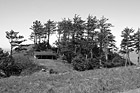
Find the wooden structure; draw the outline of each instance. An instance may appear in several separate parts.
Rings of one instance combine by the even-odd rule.
[[[57,59],[57,57],[56,53],[55,53],[52,51],[42,51],[40,52],[34,52],[34,58],[39,59]]]

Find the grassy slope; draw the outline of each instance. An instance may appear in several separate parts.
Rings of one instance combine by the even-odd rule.
[[[43,93],[69,93],[70,91],[73,93],[107,93],[111,92],[113,93],[121,91],[133,89],[138,88],[140,87],[140,81],[139,79],[140,75],[140,71],[139,69],[135,69],[132,67],[128,67],[130,68],[122,68],[108,69],[104,69],[92,71],[78,72],[75,71],[68,73],[63,74],[51,75],[49,73],[45,72],[37,72],[33,74],[30,76],[21,76],[17,77],[13,76],[7,79],[1,79],[0,82],[0,93]]]
[[[44,65],[49,69],[52,68],[56,68],[54,69],[60,73],[58,74],[51,74],[51,75],[47,72],[37,72],[33,74],[26,76],[21,76],[15,77],[17,76],[11,76],[10,78],[0,79],[0,93],[71,93],[115,93],[121,91],[139,88],[140,86],[140,79],[139,81],[140,75],[140,69],[134,69],[137,67],[133,67],[135,66],[125,68],[123,67],[107,69],[90,70],[90,71],[79,72],[71,70],[61,62],[59,61],[52,61],[46,60],[48,61],[42,60],[34,60],[34,62],[43,64]],[[22,55],[19,57],[19,55],[17,55],[18,58],[22,57],[21,58],[19,61],[21,62],[25,62],[25,60],[21,60],[22,59],[23,59]]]

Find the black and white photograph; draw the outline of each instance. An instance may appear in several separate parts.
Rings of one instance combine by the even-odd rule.
[[[0,0],[0,93],[140,93],[140,9],[140,0]]]

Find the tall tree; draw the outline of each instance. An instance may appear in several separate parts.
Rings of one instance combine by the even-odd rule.
[[[103,16],[99,21],[98,27],[100,31],[98,34],[98,39],[100,51],[100,61],[101,63],[101,59],[104,51],[105,55],[105,58],[107,62],[108,60],[108,51],[109,43],[115,40],[112,39],[115,39],[111,36],[113,36],[111,32],[110,28],[114,26],[110,23],[107,23],[108,19]],[[109,38],[110,36],[110,40]]]
[[[123,37],[122,41],[121,42],[121,52],[122,52],[126,54],[126,60],[125,67],[128,63],[130,66],[130,55],[129,57],[130,52],[134,51],[133,50],[133,46],[132,48],[133,44],[133,38],[132,40],[133,35],[132,35],[134,31],[131,27],[131,29],[127,27],[122,31],[122,33],[121,37]]]
[[[86,26],[86,31],[88,41],[89,39],[93,40],[96,36],[97,31],[94,30],[96,30],[98,25],[98,21],[95,15],[95,17],[94,17],[90,15],[89,15],[87,19]]]
[[[16,32],[12,30],[11,31],[7,32],[9,31],[6,31],[6,38],[9,39],[9,42],[11,46],[11,52],[10,53],[12,57],[13,52],[13,48],[20,45],[20,44],[25,41],[27,40],[22,38],[25,38],[21,35],[18,35],[19,32]]]
[[[97,31],[96,30],[98,25],[98,21],[95,15],[95,17],[94,17],[90,15],[89,15],[87,19],[86,26],[86,30],[85,31],[87,32],[84,32],[88,35],[86,36],[87,38],[87,42],[88,42],[86,46],[86,48],[87,46],[89,50],[91,55],[91,58],[93,58],[93,48],[96,47],[97,43]]]
[[[137,29],[139,30],[135,33],[134,33],[133,37],[134,43],[133,41],[134,45],[134,48],[136,52],[138,55],[138,60],[137,61],[140,66],[140,28]]]
[[[31,37],[29,38],[34,40],[34,44],[39,44],[41,41],[41,37],[43,33],[43,26],[40,21],[37,20],[33,22],[33,24],[30,29],[33,30],[33,31],[30,36]]]
[[[47,41],[47,45],[49,48],[50,44],[50,41],[49,43],[50,39],[50,35],[53,34],[56,30],[56,24],[53,20],[52,22],[50,19],[47,21],[48,22],[44,24],[44,30],[47,35],[47,39],[48,37]]]
[[[59,40],[58,38],[59,42],[58,40],[59,46],[60,49],[60,43],[61,43],[61,47],[66,48],[68,43],[69,41],[70,43],[70,37],[72,29],[72,21],[69,19],[64,18],[62,21],[58,22],[58,27],[57,25],[58,29],[58,31],[57,29],[59,36]],[[62,34],[61,42],[60,41],[60,37]]]
[[[75,40],[75,44],[76,43],[79,45],[75,45],[75,51],[76,53],[78,47],[79,49],[78,48],[79,52],[80,54],[81,52],[82,41],[81,43],[80,41],[84,39],[84,35],[85,31],[84,33],[85,27],[85,21],[81,19],[82,18],[78,15],[75,15],[73,19],[73,35]]]

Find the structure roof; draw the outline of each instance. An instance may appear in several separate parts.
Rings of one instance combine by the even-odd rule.
[[[55,55],[57,54],[52,51],[43,51],[39,52],[34,52],[34,55],[48,55],[57,56]]]

